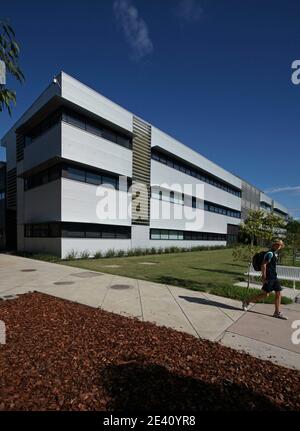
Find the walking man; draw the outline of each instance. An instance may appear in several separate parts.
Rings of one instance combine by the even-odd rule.
[[[273,290],[275,293],[275,311],[273,317],[285,320],[287,319],[280,311],[281,298],[281,294],[282,288],[279,281],[277,277],[276,266],[278,258],[277,252],[285,246],[282,240],[276,240],[272,245],[271,250],[266,253],[261,267],[263,284],[262,289],[262,293],[246,300],[242,302],[243,311],[247,311],[251,302],[255,303],[269,296],[269,295]]]

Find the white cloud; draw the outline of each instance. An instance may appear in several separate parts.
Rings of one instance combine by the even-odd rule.
[[[265,193],[270,193],[270,194],[274,193],[287,192],[295,192],[300,193],[300,186],[284,186],[282,187],[276,187],[265,191]]]
[[[203,10],[198,0],[180,0],[177,7],[177,15],[187,22],[195,22],[199,20],[203,12]]]
[[[133,58],[139,60],[153,52],[153,44],[149,36],[148,26],[145,22],[139,15],[137,8],[132,4],[131,0],[115,0],[113,5],[115,16],[117,20],[120,24],[123,31],[126,39],[132,50]]]

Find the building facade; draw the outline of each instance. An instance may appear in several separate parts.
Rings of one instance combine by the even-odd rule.
[[[6,190],[6,241],[8,246],[19,250],[49,253],[64,257],[73,252],[92,255],[99,251],[104,252],[110,249],[123,250],[139,247],[145,248],[174,246],[191,247],[202,245],[225,245],[236,240],[240,222],[254,201],[256,206],[269,205],[270,199],[257,189],[250,193],[244,181],[204,157],[70,76],[62,72],[56,78],[2,139],[1,144],[6,147],[7,159]],[[278,211],[284,218],[287,214],[287,210],[271,200],[271,211]]]

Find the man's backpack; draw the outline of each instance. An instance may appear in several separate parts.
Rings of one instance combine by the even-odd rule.
[[[255,254],[252,259],[252,265],[255,271],[261,271],[261,267],[264,261],[264,257],[267,252],[268,251],[262,251]]]

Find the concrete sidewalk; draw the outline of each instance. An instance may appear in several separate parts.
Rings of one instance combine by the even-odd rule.
[[[160,284],[102,273],[3,254],[0,254],[0,296],[20,294],[32,291],[37,291],[94,307],[99,307],[111,312],[137,318],[144,321],[149,321],[200,337],[219,342],[236,349],[246,351],[255,356],[275,362],[288,367],[300,369],[300,344],[294,345],[291,340],[292,332],[291,323],[295,320],[300,320],[300,304],[292,304],[288,306],[283,306],[284,313],[289,317],[289,321],[280,321],[271,317],[273,310],[273,305],[256,304],[247,314],[242,311],[240,302],[233,300],[177,287]]]

